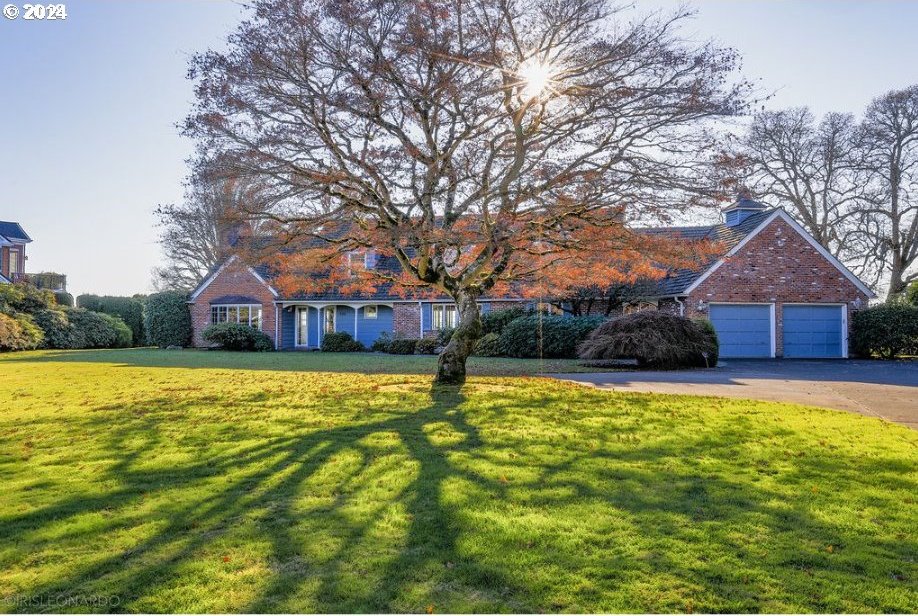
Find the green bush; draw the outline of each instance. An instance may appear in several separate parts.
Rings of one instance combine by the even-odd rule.
[[[486,313],[481,316],[482,331],[482,335],[486,335],[492,333],[501,334],[506,326],[511,322],[516,319],[526,315],[526,311],[521,307],[516,307],[510,309],[500,310]]]
[[[599,326],[580,347],[580,358],[595,360],[608,360],[626,358],[635,359],[640,367],[667,369],[713,366],[719,351],[717,340],[705,324],[682,317],[655,311],[644,311],[607,321]]]
[[[500,355],[500,336],[496,333],[491,332],[481,337],[476,344],[473,355],[484,357],[495,357]]]
[[[21,312],[29,314],[34,314],[42,310],[54,308],[57,304],[54,294],[50,291],[37,289],[33,285],[23,282],[12,284],[0,284],[0,311],[9,312]]]
[[[378,338],[373,343],[370,350],[374,352],[389,353],[390,346],[392,341],[391,335],[387,332],[382,332]]]
[[[321,346],[321,350],[325,352],[362,352],[366,350],[363,344],[355,340],[352,335],[346,332],[335,332],[325,334],[322,339]]]
[[[417,339],[410,339],[400,338],[398,339],[393,339],[389,346],[389,353],[399,355],[411,355],[415,353],[416,348],[418,341]]]
[[[74,307],[74,300],[73,296],[69,293],[65,291],[61,291],[59,292],[54,292],[54,296],[56,304],[60,306],[69,307]]]
[[[163,348],[171,346],[186,346],[191,342],[192,330],[190,311],[187,303],[188,295],[182,292],[168,291],[150,295],[147,299],[144,306],[144,321],[143,328],[149,344]]]
[[[15,351],[36,349],[42,342],[44,337],[42,331],[33,321],[29,315],[21,313],[14,315],[10,315],[0,312],[0,351]]]
[[[94,313],[99,315],[109,322],[110,326],[114,330],[115,336],[114,341],[110,348],[124,348],[131,347],[133,342],[133,333],[128,325],[121,319],[115,316],[103,313]]]
[[[455,331],[455,328],[447,327],[442,329],[438,330],[436,340],[437,346],[446,346],[449,342],[452,336]]]
[[[144,344],[145,340],[143,329],[144,318],[143,311],[143,303],[134,297],[110,296],[100,296],[88,294],[78,296],[77,301],[79,307],[96,312],[103,313],[120,318],[129,327],[132,334],[132,343],[138,346]]]
[[[858,355],[865,357],[878,356],[889,360],[900,355],[918,355],[918,307],[902,303],[888,303],[859,311],[854,313],[852,320],[851,349]]]
[[[716,330],[709,319],[700,318],[695,320],[709,338],[708,342],[709,346],[706,357],[706,363],[707,367],[716,367],[719,360],[719,340],[717,336]]]
[[[500,335],[499,342],[500,353],[509,357],[530,358],[540,357],[551,358],[577,358],[577,346],[597,327],[604,321],[603,317],[594,316],[586,317],[564,317],[556,315],[544,315],[532,314],[515,319],[507,324]]]
[[[218,345],[224,350],[235,351],[256,351],[261,352],[273,350],[274,344],[270,337],[258,330],[248,325],[233,323],[219,323],[208,326],[202,333],[202,338],[207,342]]]
[[[60,349],[70,349],[75,348],[73,331],[65,312],[61,310],[45,309],[36,312],[33,316],[35,323],[43,332],[43,348]]]
[[[418,340],[415,346],[415,351],[417,354],[428,355],[435,354],[437,346],[439,346],[439,342],[438,339],[428,338]]]
[[[71,329],[71,348],[113,348],[130,346],[131,338],[131,331],[122,320],[113,316],[77,308],[66,311],[66,315]]]
[[[43,331],[44,339],[42,347],[57,349],[116,348],[130,346],[131,331],[124,322],[112,316],[77,308],[65,310],[40,310],[33,316],[35,323]]]

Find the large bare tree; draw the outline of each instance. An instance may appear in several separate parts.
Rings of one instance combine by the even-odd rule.
[[[817,241],[837,256],[843,256],[861,200],[864,175],[857,165],[860,158],[856,140],[856,124],[852,115],[830,112],[818,124],[808,108],[792,108],[778,111],[764,111],[755,115],[746,134],[739,141],[735,156],[739,163],[741,182],[758,197],[786,207]]]
[[[161,205],[154,212],[160,231],[159,241],[163,252],[163,264],[153,270],[153,285],[158,290],[186,290],[195,288],[213,268],[223,262],[232,253],[236,235],[253,233],[253,220],[246,214],[246,210],[261,202],[251,182],[222,178],[215,173],[201,171],[186,187],[185,197],[182,203]]]
[[[858,223],[860,232],[854,239],[859,249],[870,261],[883,266],[888,275],[887,292],[889,297],[903,293],[911,281],[918,280],[918,180],[918,85],[899,91],[892,91],[874,100],[867,109],[860,128],[861,165],[868,175],[864,194],[865,206],[861,208]]]
[[[706,128],[712,121],[743,112],[750,86],[735,78],[736,53],[712,44],[691,44],[679,38],[678,27],[688,13],[643,17],[603,0],[255,0],[252,15],[230,39],[227,53],[211,52],[195,57],[190,75],[196,81],[198,106],[187,121],[187,132],[198,139],[204,157],[220,152],[228,174],[270,182],[274,202],[256,215],[272,219],[289,238],[323,237],[337,254],[369,246],[396,256],[403,269],[402,286],[422,286],[454,298],[460,315],[458,327],[439,359],[439,383],[463,383],[466,361],[480,332],[478,298],[502,285],[521,284],[549,268],[561,268],[590,254],[639,251],[644,240],[627,231],[628,218],[659,219],[711,196],[699,182],[702,154],[715,146]],[[596,267],[582,284],[609,284],[604,267]]]

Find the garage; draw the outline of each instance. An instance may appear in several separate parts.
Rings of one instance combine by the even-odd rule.
[[[783,355],[787,358],[840,358],[845,356],[845,346],[844,342],[845,322],[844,306],[838,305],[800,304],[784,304],[783,309]]]
[[[720,356],[724,358],[752,358],[773,357],[773,304],[710,304],[709,317],[717,333],[720,347]]]

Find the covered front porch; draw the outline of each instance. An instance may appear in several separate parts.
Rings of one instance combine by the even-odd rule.
[[[346,332],[368,347],[384,332],[391,334],[393,330],[393,307],[391,303],[371,301],[349,302],[317,301],[297,301],[293,302],[279,302],[279,311],[281,316],[278,348],[282,350],[302,350],[319,348],[325,335],[332,332]]]

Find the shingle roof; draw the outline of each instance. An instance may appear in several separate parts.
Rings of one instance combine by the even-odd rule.
[[[726,254],[756,229],[775,212],[775,207],[752,213],[739,224],[731,226],[722,223],[713,225],[698,226],[645,228],[639,232],[660,236],[665,236],[678,240],[716,242],[722,247],[722,251],[696,270],[682,269],[673,271],[663,279],[641,283],[649,297],[660,297],[680,295],[719,259]],[[392,283],[380,282],[372,292],[343,292],[336,290],[325,291],[320,293],[300,291],[282,294],[280,300],[337,301],[397,300],[403,298],[392,292]],[[391,272],[396,275],[402,267],[395,256],[379,255],[376,266],[378,270]],[[270,284],[276,274],[266,265],[262,264],[252,268]],[[215,299],[212,303],[249,303],[222,301],[226,298],[220,298],[220,302]]]
[[[722,223],[714,225],[689,227],[649,228],[641,231],[655,235],[661,235],[676,239],[683,239],[693,241],[709,241],[716,242],[723,247],[722,254],[715,256],[709,261],[697,269],[685,269],[675,270],[664,278],[657,281],[655,294],[659,296],[672,296],[681,294],[720,258],[731,250],[757,228],[777,210],[773,208],[752,214],[734,227]]]
[[[0,236],[10,239],[14,239],[23,240],[30,243],[32,240],[25,232],[19,224],[15,222],[0,221]]]
[[[213,299],[209,303],[212,305],[239,304],[260,304],[261,300],[249,296],[239,295],[226,295]]]

